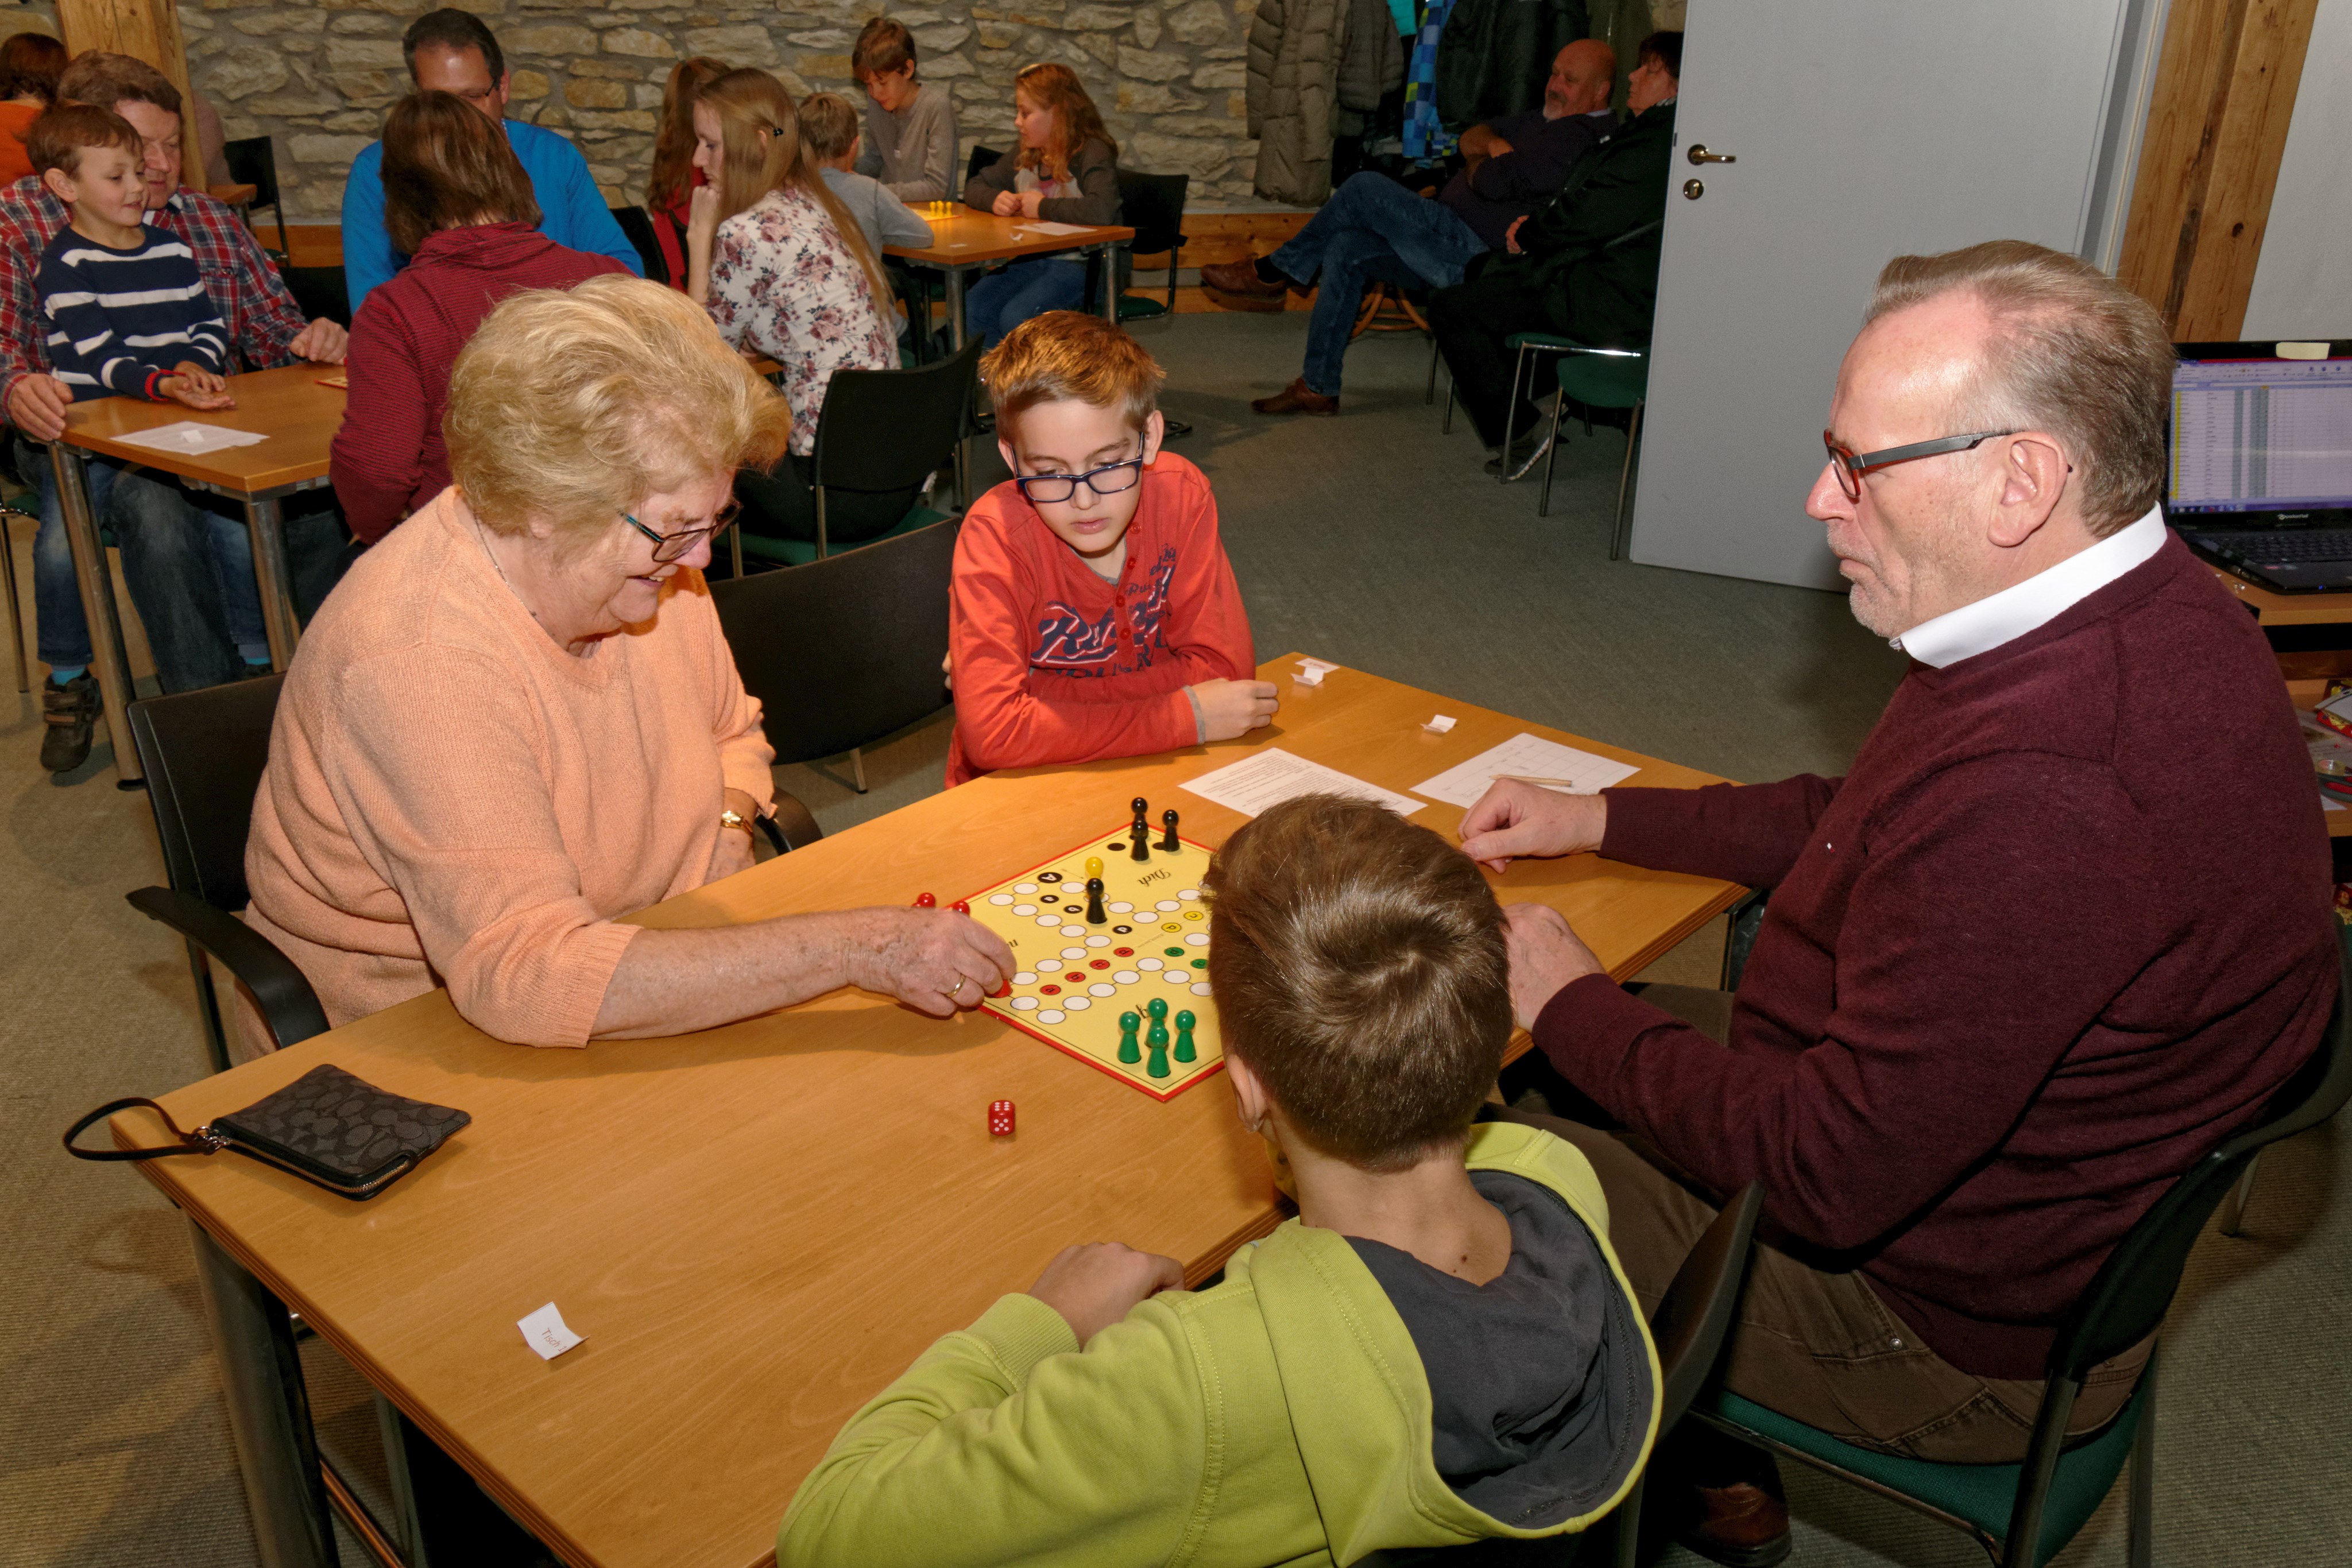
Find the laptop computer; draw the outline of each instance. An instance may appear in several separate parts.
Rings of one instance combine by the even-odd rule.
[[[2174,373],[2164,506],[2168,520],[2192,549],[2232,572],[2273,591],[2296,594],[2352,590],[2352,341],[2181,343]]]

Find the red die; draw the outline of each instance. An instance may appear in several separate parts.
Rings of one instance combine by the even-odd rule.
[[[988,1128],[992,1135],[1011,1135],[1014,1130],[1014,1103],[1010,1100],[996,1100],[990,1103],[988,1109]]]

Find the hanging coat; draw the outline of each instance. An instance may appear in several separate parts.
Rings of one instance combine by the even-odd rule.
[[[1331,145],[1343,110],[1368,111],[1402,78],[1402,52],[1384,0],[1260,0],[1248,38],[1247,87],[1248,131],[1259,143],[1254,189],[1268,200],[1318,204],[1329,195]]]
[[[1435,78],[1438,113],[1445,125],[1458,128],[1541,107],[1552,61],[1564,46],[1588,36],[1589,16],[1585,0],[1457,0],[1440,41]]]

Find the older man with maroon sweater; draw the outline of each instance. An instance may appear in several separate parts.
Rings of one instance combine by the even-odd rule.
[[[2172,351],[2152,310],[2088,266],[2021,241],[1890,263],[1834,392],[1827,464],[1808,501],[1852,586],[1853,612],[1914,662],[1847,777],[1684,791],[1619,789],[1582,800],[1502,783],[1464,820],[1464,849],[1483,862],[1580,852],[1771,889],[1771,901],[1737,996],[1619,988],[1554,911],[1512,910],[1515,998],[1546,1059],[1622,1131],[1573,1130],[1604,1180],[1622,1254],[1645,1296],[1661,1289],[1713,1209],[1697,1196],[1763,1182],[1769,1245],[1759,1248],[1727,1373],[1733,1391],[1854,1444],[1938,1461],[2012,1463],[2023,1457],[2056,1324],[2121,1237],[2190,1164],[2251,1119],[2317,1043],[2336,993],[2327,847],[2303,747],[2269,650],[2252,621],[2166,528],[2158,504]],[[1787,1520],[1768,1465],[1729,1474],[1708,1472],[1685,1541],[1719,1563],[1767,1564],[1787,1554]],[[2095,1429],[2120,1410],[2147,1354],[2145,1343],[2095,1373],[2074,1407],[2074,1430]]]

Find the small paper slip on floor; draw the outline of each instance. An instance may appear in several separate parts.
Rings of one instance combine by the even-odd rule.
[[[1590,794],[1620,782],[1638,771],[1637,768],[1523,733],[1412,788],[1416,794],[1466,809],[1475,802],[1497,777],[1525,775],[1566,780],[1569,793]]]
[[[1252,817],[1278,803],[1307,794],[1328,794],[1369,800],[1404,817],[1421,809],[1422,803],[1276,748],[1271,748],[1184,783],[1181,788]]]
[[[216,450],[257,444],[268,438],[265,434],[184,421],[117,438],[121,444],[184,455],[198,455]]]
[[[579,1344],[585,1338],[568,1328],[555,1304],[551,1301],[518,1321],[518,1326],[532,1350],[543,1359],[551,1360]]]

